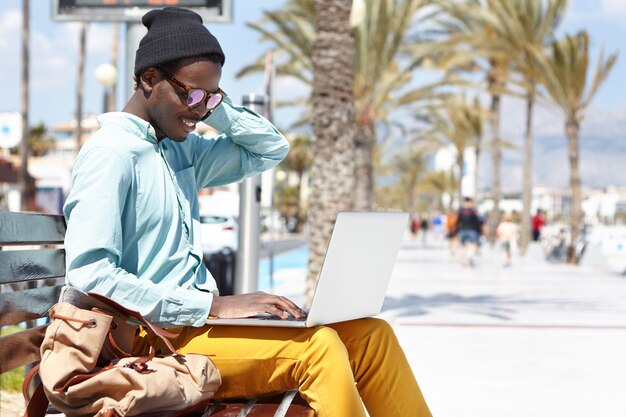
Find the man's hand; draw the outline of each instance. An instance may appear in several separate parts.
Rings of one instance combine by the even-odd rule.
[[[214,295],[210,315],[222,318],[242,318],[251,316],[261,313],[269,313],[287,319],[289,314],[295,318],[305,317],[306,313],[290,300],[285,297],[270,294],[263,292],[254,292],[252,293],[229,296],[220,296]]]

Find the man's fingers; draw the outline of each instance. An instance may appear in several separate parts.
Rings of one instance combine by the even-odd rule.
[[[304,316],[304,313],[297,305],[287,298],[282,296],[272,296],[271,300],[266,303],[266,306],[270,306],[280,313],[273,312],[271,313],[276,314],[282,317],[286,317],[285,311],[286,312],[297,318]]]
[[[264,306],[264,312],[275,315],[282,318],[287,318],[287,316],[283,309],[282,309],[275,304],[266,303]]]
[[[280,296],[279,299],[281,304],[280,305],[284,310],[288,312],[293,316],[297,318],[304,316],[305,312],[300,309],[297,305],[287,298]]]

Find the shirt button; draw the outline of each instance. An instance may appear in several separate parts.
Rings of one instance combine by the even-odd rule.
[[[196,322],[195,318],[192,318],[188,321],[192,324],[194,324]]]

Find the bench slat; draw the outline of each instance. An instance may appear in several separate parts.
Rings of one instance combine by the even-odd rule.
[[[49,308],[58,301],[62,286],[58,285],[56,286],[39,288],[14,292],[9,292],[0,294],[0,326],[13,325],[29,320],[45,317]]]
[[[0,246],[11,244],[36,244],[59,243],[63,243],[66,226],[63,216],[55,215],[48,215],[36,213],[14,212],[0,212]]]
[[[247,405],[246,403],[220,403],[215,408],[213,412],[208,416],[215,417],[238,417],[242,416],[251,417],[274,417],[278,408],[278,404],[268,403],[257,403],[252,406],[248,414],[243,414],[242,412]],[[289,408],[286,416],[293,417],[315,417],[313,410],[301,404],[292,404]]]
[[[0,358],[3,358],[0,362],[0,374],[20,366],[39,360],[40,356],[40,346],[43,341],[46,325],[30,329],[6,336],[0,338]]]
[[[229,400],[222,402],[216,402],[205,416],[218,417],[315,417],[314,412],[298,394],[297,390],[291,390],[282,394],[269,397],[257,398],[249,400]]]
[[[0,251],[0,283],[7,283],[61,277],[65,275],[65,251],[62,249],[40,249],[38,250],[22,250]]]
[[[264,404],[258,403],[253,406],[248,415],[248,417],[268,417],[275,416],[278,409],[277,405],[271,404]],[[308,407],[298,404],[291,404],[285,414],[281,414],[281,416],[298,417],[314,417],[314,411]]]

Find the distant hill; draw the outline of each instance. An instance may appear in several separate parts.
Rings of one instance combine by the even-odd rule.
[[[580,171],[583,184],[593,188],[600,188],[610,185],[626,186],[626,137],[604,137],[582,136],[580,143]],[[569,163],[567,155],[567,145],[565,137],[549,136],[535,137],[533,161],[534,177],[534,185],[558,188],[567,188],[569,184]],[[520,191],[522,184],[522,149],[520,144],[518,148],[505,151],[502,168],[502,183],[504,191]],[[481,162],[485,168],[482,183],[489,186],[491,174],[491,160],[489,155],[483,155]]]

